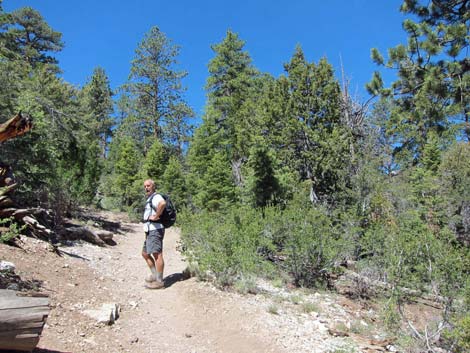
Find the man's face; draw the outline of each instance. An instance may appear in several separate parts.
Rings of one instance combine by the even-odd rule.
[[[154,191],[154,187],[152,183],[147,181],[145,182],[144,183],[144,187],[145,191],[148,196],[152,194]]]

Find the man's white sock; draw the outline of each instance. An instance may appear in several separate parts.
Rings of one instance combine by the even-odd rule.
[[[157,273],[156,267],[154,266],[152,267],[150,267],[150,269],[152,273],[153,278],[156,279],[157,279],[158,274]]]
[[[157,281],[162,282],[163,280],[163,272],[157,272],[156,275],[156,277],[155,277]]]

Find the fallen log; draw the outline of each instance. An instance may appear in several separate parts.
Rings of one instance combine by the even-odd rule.
[[[104,246],[105,242],[92,230],[85,226],[77,226],[75,227],[71,227],[65,228],[60,232],[60,236],[64,239],[71,240],[83,240],[99,246]]]
[[[40,297],[30,296],[22,296],[25,294],[9,290],[2,289],[0,292],[0,350],[31,351],[34,349],[39,341],[45,322],[50,312],[49,303],[49,298],[41,296]]]
[[[333,282],[333,286],[338,293],[353,297],[357,296],[362,292],[366,292],[367,296],[375,296],[389,293],[393,290],[393,286],[391,284],[377,280],[374,280],[347,269],[343,269],[343,274],[338,279]],[[420,291],[403,287],[398,287],[397,290],[401,293],[407,296],[414,301],[438,309],[443,309],[447,299],[442,296],[424,293]]]
[[[42,239],[47,240],[49,239],[53,232],[49,229],[39,223],[34,217],[28,215],[23,217],[22,216],[21,220],[30,230],[35,236]]]
[[[18,186],[16,183],[6,186],[2,187],[0,187],[0,196],[1,196],[5,195],[9,193],[13,190]]]
[[[12,206],[14,206],[14,203],[9,197],[5,196],[0,196],[0,209],[6,208]]]
[[[103,230],[93,230],[93,231],[99,238],[105,242],[108,242],[112,240],[114,235],[115,234],[109,231]]]
[[[0,209],[0,218],[7,218],[12,216],[13,214],[17,209],[12,207],[8,207],[10,208],[6,208]]]

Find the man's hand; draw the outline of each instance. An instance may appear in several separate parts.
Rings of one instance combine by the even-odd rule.
[[[155,214],[151,216],[147,219],[150,221],[157,221],[160,217]]]

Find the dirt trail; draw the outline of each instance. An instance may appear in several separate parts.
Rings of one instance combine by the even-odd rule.
[[[60,248],[61,256],[51,252],[47,244],[31,238],[22,238],[21,249],[8,247],[0,243],[0,258],[15,263],[17,273],[23,278],[34,278],[42,282],[42,287],[49,291],[53,307],[36,352],[100,352],[192,352],[196,353],[223,352],[283,352],[270,337],[267,330],[259,328],[257,315],[268,313],[259,307],[251,307],[248,311],[237,304],[237,296],[215,290],[211,285],[198,281],[194,278],[184,279],[182,273],[186,265],[181,255],[177,250],[179,235],[176,228],[167,230],[164,243],[165,273],[166,288],[159,290],[149,290],[144,287],[144,278],[149,272],[141,255],[143,232],[140,224],[124,223],[122,232],[114,237],[116,245],[103,248],[83,243]],[[112,325],[99,324],[85,314],[86,310],[100,308],[103,303],[117,303],[121,306],[120,318]]]
[[[183,280],[183,273],[186,265],[177,249],[179,235],[175,228],[167,230],[164,243],[165,273],[166,288],[162,290],[149,290],[144,287],[144,277],[148,274],[148,270],[140,254],[142,246],[143,235],[141,225],[132,225],[130,231],[115,249],[123,254],[123,259],[110,265],[118,270],[115,279],[126,287],[120,300],[124,303],[138,299],[137,310],[123,311],[119,323],[131,342],[138,340],[133,347],[133,352],[280,352],[252,328],[246,314],[237,307],[236,303],[227,302],[220,294],[194,279]]]

